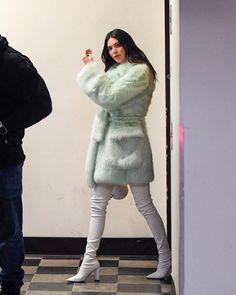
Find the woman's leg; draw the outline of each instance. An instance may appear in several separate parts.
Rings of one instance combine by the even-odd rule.
[[[159,279],[164,278],[170,274],[171,270],[171,255],[166,235],[164,226],[161,218],[154,205],[151,197],[149,184],[144,185],[130,185],[131,190],[134,197],[135,202],[136,206],[141,213],[145,218],[154,237],[157,246],[159,257],[159,261],[157,271],[147,276],[147,278],[152,279]]]
[[[86,250],[84,255],[83,262],[81,266],[77,275],[68,279],[69,282],[81,282],[85,281],[88,276],[93,272],[95,272],[95,280],[99,280],[99,263],[96,258],[96,253],[99,247],[102,236],[104,229],[105,223],[106,207],[107,209],[108,202],[111,198],[111,193],[114,185],[104,184],[99,184],[95,186],[91,200],[91,214],[89,227],[87,241]]]

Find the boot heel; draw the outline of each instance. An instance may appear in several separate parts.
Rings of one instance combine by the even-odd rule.
[[[97,268],[94,273],[95,275],[95,281],[99,281],[100,279],[100,277],[99,268]]]

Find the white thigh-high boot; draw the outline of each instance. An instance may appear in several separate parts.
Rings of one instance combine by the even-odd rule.
[[[159,257],[159,261],[157,269],[155,272],[147,276],[148,279],[165,279],[170,275],[171,271],[171,254],[169,246],[167,239],[165,229],[162,220],[153,203],[150,193],[150,189],[149,184],[144,185],[134,185],[130,186],[136,205],[138,209],[145,218],[154,237],[157,246]]]
[[[95,273],[95,281],[99,281],[99,269],[100,265],[96,257],[96,253],[99,247],[102,236],[104,230],[105,222],[106,209],[109,201],[111,197],[111,194],[113,187],[112,185],[103,184],[99,184],[95,186],[93,194],[91,200],[91,214],[88,234],[87,241],[86,250],[84,256],[83,261],[78,273],[74,276],[66,280],[69,282],[84,282],[88,278],[90,274]]]

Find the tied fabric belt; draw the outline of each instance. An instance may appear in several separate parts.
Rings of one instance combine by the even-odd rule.
[[[126,116],[128,117],[122,116],[111,116],[110,113],[103,109],[99,111],[95,117],[93,124],[92,131],[92,140],[93,138],[96,142],[100,142],[103,140],[105,133],[106,129],[109,125],[113,127],[123,127],[124,129],[132,127],[140,129],[141,128],[142,130],[146,128],[145,118],[144,117],[134,116]]]

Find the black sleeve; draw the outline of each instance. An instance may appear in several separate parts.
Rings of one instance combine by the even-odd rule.
[[[52,104],[49,92],[45,83],[43,79],[32,65],[24,65],[20,67],[17,77],[15,93],[16,93],[16,105],[9,116],[4,119],[4,124],[8,130],[15,130],[24,129],[38,122],[50,114],[52,110]]]

